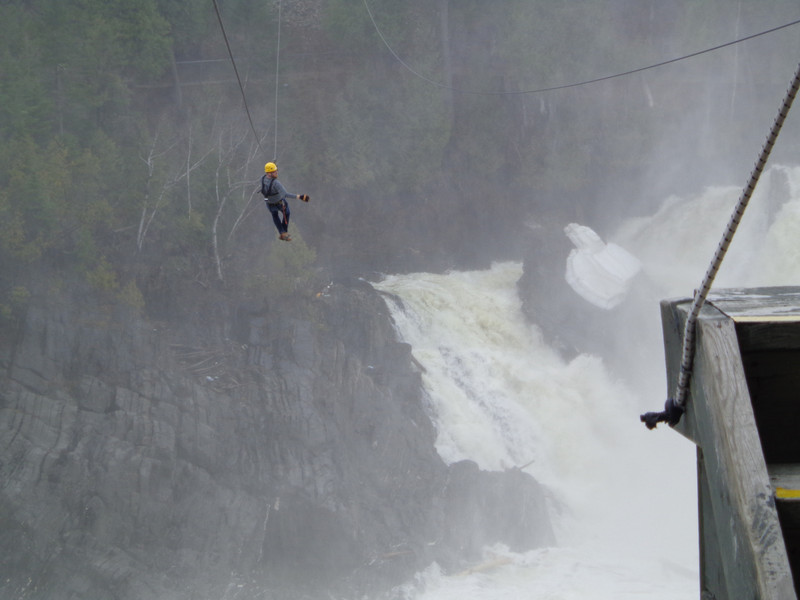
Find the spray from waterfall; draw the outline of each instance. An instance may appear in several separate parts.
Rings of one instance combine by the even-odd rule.
[[[509,563],[488,574],[457,578],[445,575],[435,565],[402,591],[409,597],[432,600],[461,597],[492,600],[507,598],[562,598],[688,600],[698,594],[695,451],[690,442],[668,430],[657,436],[642,428],[637,417],[644,398],[637,379],[611,370],[605,357],[586,353],[567,360],[551,347],[539,327],[522,316],[516,284],[522,273],[521,264],[508,262],[484,271],[389,276],[375,286],[399,298],[390,305],[399,336],[412,345],[415,358],[426,368],[423,378],[429,409],[438,429],[437,450],[448,463],[467,458],[492,471],[521,466],[552,492],[551,518],[558,537],[557,546],[516,555],[503,548],[487,548],[487,554],[509,557]],[[690,292],[716,242],[706,234],[723,226],[739,191],[732,187],[713,187],[689,198],[668,198],[656,215],[624,222],[610,240],[642,262],[638,285],[648,285],[647,302]],[[717,279],[718,286],[795,285],[800,281],[800,259],[796,243],[800,229],[800,167],[773,167],[765,176]],[[657,306],[642,307],[625,305],[631,326],[613,331],[619,340],[606,339],[609,348],[628,350],[628,367],[634,371],[642,362],[655,363],[646,393],[664,393],[662,342],[648,322],[658,318]],[[598,310],[587,302],[586,311]]]

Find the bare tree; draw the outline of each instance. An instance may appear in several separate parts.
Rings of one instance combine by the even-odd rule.
[[[192,213],[191,173],[202,165],[214,150],[213,146],[198,160],[192,161],[193,134],[191,125],[185,138],[186,160],[180,162],[174,151],[180,144],[180,140],[176,140],[169,144],[164,149],[159,149],[162,128],[160,124],[154,135],[151,143],[145,155],[141,157],[146,166],[147,172],[147,181],[137,236],[137,250],[141,251],[149,229],[168,195],[169,191],[184,179],[186,180],[186,188],[188,212]],[[170,163],[170,159],[176,163],[170,174],[159,181],[158,171],[160,167]]]
[[[185,172],[187,201],[188,213],[191,214],[192,208],[191,173],[205,162],[205,160],[213,153],[213,147],[210,147],[206,153],[198,160],[192,163],[193,135],[193,130],[191,122],[187,131]]]
[[[218,163],[215,173],[215,194],[217,209],[212,224],[211,230],[213,255],[218,279],[224,281],[223,265],[220,251],[219,236],[219,224],[230,196],[238,189],[244,191],[247,182],[241,179],[234,181],[233,174],[240,175],[246,170],[247,161],[238,167],[232,167],[241,146],[249,134],[248,130],[237,138],[233,139],[233,131],[226,136],[224,132],[219,134],[217,148]],[[228,137],[227,143],[223,138]]]
[[[168,189],[177,182],[178,177],[169,178],[163,183],[154,198],[153,188],[155,183],[157,162],[177,145],[176,141],[163,150],[158,149],[161,128],[159,124],[146,155],[141,157],[147,168],[147,180],[137,236],[137,250],[141,251],[148,231],[165,198]]]
[[[244,202],[243,207],[233,224],[226,240],[229,242],[232,238],[239,225],[252,213],[253,207],[253,200],[260,192],[260,186],[251,192],[246,202]],[[249,165],[253,163],[261,149],[258,144],[253,144],[251,147],[247,164]],[[242,197],[243,201],[247,193],[247,186],[242,186]]]

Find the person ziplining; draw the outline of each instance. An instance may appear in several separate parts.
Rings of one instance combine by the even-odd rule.
[[[310,201],[310,196],[306,194],[289,194],[277,179],[278,169],[274,161],[265,164],[265,172],[261,180],[261,191],[279,234],[279,238],[284,241],[292,241],[288,231],[290,216],[290,209],[285,198],[294,198],[306,202]],[[217,18],[239,86],[245,110],[259,149],[261,146],[247,102],[244,86],[240,77],[224,25],[222,19],[217,0],[213,0],[214,7]],[[275,156],[277,155],[278,143],[277,127],[278,119],[278,78],[280,59],[281,0],[278,0],[278,10],[276,44],[275,105]]]
[[[304,202],[308,202],[311,198],[306,194],[289,194],[277,178],[278,174],[278,168],[274,162],[267,162],[264,167],[265,173],[262,177],[261,184],[261,192],[265,199],[266,205],[270,212],[274,223],[278,231],[280,239],[284,241],[292,241],[288,231],[290,215],[290,209],[288,204],[286,198],[298,199]]]

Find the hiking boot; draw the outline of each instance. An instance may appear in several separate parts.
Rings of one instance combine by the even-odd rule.
[[[281,240],[286,241],[291,241],[291,238],[288,233],[281,233],[279,237],[280,237]]]

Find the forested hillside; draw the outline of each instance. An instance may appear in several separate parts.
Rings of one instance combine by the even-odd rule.
[[[158,315],[182,285],[276,296],[304,287],[322,268],[341,275],[373,270],[439,269],[479,263],[518,253],[519,228],[526,219],[556,215],[602,227],[624,208],[627,214],[646,209],[675,187],[705,184],[701,177],[744,177],[800,53],[796,27],[671,65],[589,85],[536,93],[527,92],[600,78],[689,54],[781,25],[798,17],[796,1],[618,0],[613,1],[447,0],[219,0],[220,15],[245,89],[245,106],[212,2],[167,0],[9,0],[0,7],[0,318],[6,326],[30,303],[32,277],[45,272],[54,290],[64,281],[81,280],[108,300]],[[274,159],[281,165],[281,180],[291,192],[310,193],[311,204],[294,206],[295,242],[277,245],[269,216],[255,190],[265,162]]]

